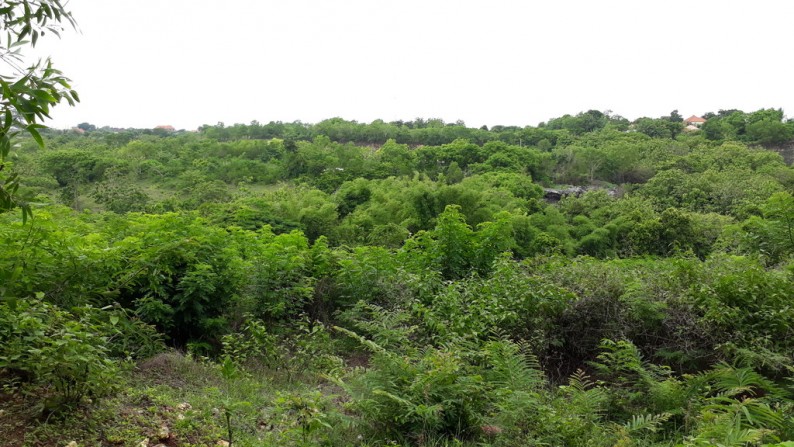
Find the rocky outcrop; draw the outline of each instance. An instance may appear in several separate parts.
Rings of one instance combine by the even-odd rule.
[[[794,162],[794,141],[781,145],[769,148],[780,154],[788,165],[792,165]]]
[[[571,187],[559,189],[548,188],[544,188],[544,200],[550,203],[555,203],[560,201],[564,197],[571,196],[578,197],[589,191],[598,190],[606,190],[609,196],[613,197],[617,196],[617,189],[608,189],[590,186],[571,186]]]

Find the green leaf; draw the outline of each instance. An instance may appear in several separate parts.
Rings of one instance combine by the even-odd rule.
[[[58,99],[54,97],[49,91],[41,89],[36,89],[32,93],[35,97],[40,100],[49,103],[56,103]]]
[[[42,149],[45,145],[43,139],[40,134],[36,129],[35,125],[27,125],[26,129],[38,144]]]

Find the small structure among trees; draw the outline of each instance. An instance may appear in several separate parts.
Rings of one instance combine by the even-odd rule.
[[[686,130],[698,130],[706,121],[706,119],[693,115],[685,120]]]

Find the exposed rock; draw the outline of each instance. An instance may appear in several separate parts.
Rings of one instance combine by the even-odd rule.
[[[166,425],[162,425],[158,433],[158,440],[163,441],[168,440],[170,437],[170,433],[169,429]]]
[[[216,446],[221,447],[229,447],[229,442],[224,440],[219,440],[218,442],[217,440]]]
[[[783,144],[775,146],[768,148],[778,153],[783,157],[786,164],[791,165],[794,163],[794,141]]]
[[[556,202],[560,201],[563,196],[562,197],[562,192],[559,190],[548,188],[544,188],[544,199],[549,202]]]
[[[554,203],[558,202],[564,197],[569,196],[573,196],[578,197],[589,190],[590,188],[586,187],[576,186],[572,186],[572,187],[561,189],[544,188],[544,199],[549,202]]]
[[[149,445],[149,440],[148,438],[144,438],[138,445],[137,443],[137,447],[148,447]]]
[[[65,446],[68,447],[79,447],[78,443],[75,441],[71,441]]]
[[[192,409],[192,405],[186,402],[184,402],[177,405],[177,409],[181,411],[186,411]]]
[[[579,197],[589,191],[600,190],[604,190],[605,188],[590,186],[572,186],[562,189],[544,188],[544,200],[550,203],[557,203],[563,198],[569,196]],[[610,197],[618,197],[618,192],[615,188],[606,189],[607,193]]]

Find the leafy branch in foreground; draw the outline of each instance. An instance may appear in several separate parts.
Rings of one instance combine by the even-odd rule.
[[[23,68],[22,48],[35,46],[39,38],[48,32],[58,36],[65,23],[75,26],[71,13],[65,10],[61,0],[23,0],[4,2],[0,10],[0,19],[7,36],[0,36],[0,61],[4,62],[0,78],[0,208],[0,213],[16,207],[21,208],[23,221],[32,215],[29,204],[17,195],[20,182],[18,174],[11,171],[12,164],[8,160],[14,139],[22,133],[28,133],[41,147],[45,144],[39,130],[47,127],[40,123],[50,116],[50,108],[65,99],[72,106],[79,100],[78,94],[72,89],[67,78],[58,70],[54,68],[50,59],[39,61],[27,68]]]

